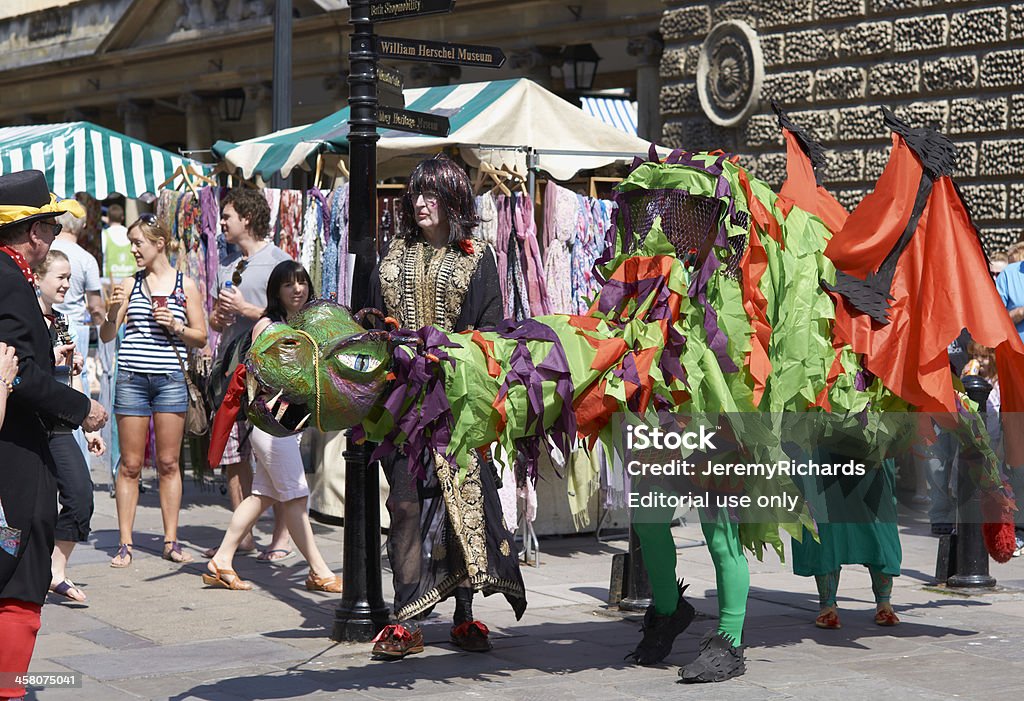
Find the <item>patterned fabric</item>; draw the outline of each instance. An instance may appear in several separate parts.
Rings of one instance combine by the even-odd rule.
[[[2,507],[2,503],[0,503],[0,549],[6,552],[13,557],[16,557],[21,541],[21,529],[15,528],[9,525]]]
[[[264,188],[263,193],[270,207],[269,232],[269,236],[274,236],[278,229],[278,221],[280,206],[281,190],[272,188]]]
[[[473,253],[467,255],[458,247],[435,248],[421,239],[412,240],[396,239],[380,264],[380,280],[388,314],[396,318],[401,326],[414,329],[430,325],[449,331],[453,330],[462,307],[464,297],[481,258],[487,250],[482,241],[474,241]]]
[[[575,312],[572,294],[570,248],[575,237],[578,202],[575,193],[558,185],[553,181],[549,181],[545,191],[544,201],[545,207],[545,256],[544,267],[548,304],[551,313],[569,314]]]
[[[542,260],[537,235],[533,204],[530,198],[525,196],[517,196],[515,212],[516,231],[523,254],[523,272],[528,291],[530,315],[535,316],[542,316],[550,313]]]
[[[302,192],[297,190],[282,190],[280,197],[279,232],[279,247],[294,260],[298,260],[300,256],[300,249],[302,244],[303,224],[303,199]]]
[[[498,213],[494,197],[490,193],[486,193],[475,198],[478,214],[481,220],[480,223],[473,233],[474,238],[477,238],[486,242],[492,249],[496,248],[498,236]]]

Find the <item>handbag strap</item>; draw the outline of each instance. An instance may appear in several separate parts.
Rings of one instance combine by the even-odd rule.
[[[178,361],[184,377],[190,396],[198,396],[198,392],[189,377],[187,369],[180,352],[176,345],[175,340],[167,329],[163,325],[157,324],[167,337]],[[151,301],[153,296],[149,287],[147,277],[143,277],[141,283],[144,291]]]

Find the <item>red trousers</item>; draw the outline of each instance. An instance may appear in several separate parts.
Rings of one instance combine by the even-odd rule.
[[[41,605],[7,598],[0,600],[0,638],[3,642],[0,646],[0,672],[22,674],[27,673],[40,625]],[[0,699],[19,698],[25,695],[25,687],[0,687]]]

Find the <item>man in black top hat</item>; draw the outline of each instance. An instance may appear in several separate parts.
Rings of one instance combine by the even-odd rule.
[[[31,170],[0,176],[0,340],[14,347],[19,359],[19,376],[6,385],[10,393],[4,425],[0,428],[0,623],[0,671],[26,673],[39,626],[40,609],[51,581],[50,558],[54,543],[57,492],[53,461],[48,445],[50,432],[56,427],[97,430],[107,422],[107,413],[102,405],[53,378],[54,358],[48,329],[37,300],[32,267],[43,260],[60,228],[54,219],[66,210],[84,217],[82,207],[73,200],[60,201],[48,189],[43,172]],[[23,688],[0,688],[0,698],[22,696]]]

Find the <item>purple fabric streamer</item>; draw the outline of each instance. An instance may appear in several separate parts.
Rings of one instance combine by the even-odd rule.
[[[854,380],[854,386],[857,391],[866,391],[874,381],[876,375],[865,369],[861,369],[856,374]]]
[[[527,319],[517,323],[506,320],[495,329],[498,335],[505,339],[518,341],[510,357],[510,366],[504,382],[499,389],[497,400],[505,399],[513,385],[521,385],[527,388],[527,417],[523,428],[525,435],[515,440],[516,449],[523,456],[525,472],[535,483],[538,475],[537,467],[541,441],[549,437],[564,456],[568,456],[577,431],[577,421],[573,405],[574,389],[566,355],[557,334],[550,328],[533,319]],[[543,382],[555,382],[555,394],[562,400],[562,408],[558,417],[547,432],[543,425],[544,409]],[[547,356],[539,365],[535,365],[526,341],[550,342],[553,346]]]
[[[392,371],[395,376],[391,392],[384,401],[383,408],[393,417],[394,427],[373,453],[371,460],[377,460],[396,450],[408,456],[419,456],[428,450],[442,455],[455,467],[456,457],[449,452],[454,418],[444,387],[443,362],[454,366],[454,359],[442,349],[456,346],[445,333],[433,327],[425,327],[419,331],[399,330],[396,334],[415,337],[423,342],[415,354],[410,355],[396,347],[392,360]],[[419,480],[426,477],[426,466],[419,459],[409,459],[410,473]],[[357,439],[366,435],[360,426],[355,433]],[[435,356],[439,362],[428,359],[427,354]]]

